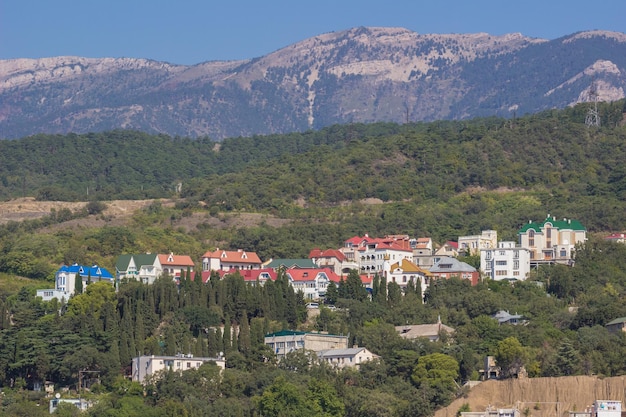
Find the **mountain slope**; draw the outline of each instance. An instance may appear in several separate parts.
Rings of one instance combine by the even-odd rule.
[[[589,86],[594,81],[600,100],[615,100],[623,97],[626,83],[626,35],[612,32],[583,32],[552,41],[528,38],[518,34],[423,35],[401,28],[358,28],[319,35],[255,59],[227,62],[206,62],[191,67],[140,59],[62,57],[0,61],[0,138],[15,138],[42,132],[53,133],[100,131],[118,128],[193,137],[208,136],[214,139],[316,129],[336,123],[386,121],[398,122],[446,119],[461,119],[479,116],[508,116],[561,107],[587,100]]]

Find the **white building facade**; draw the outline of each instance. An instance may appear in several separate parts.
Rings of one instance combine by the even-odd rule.
[[[509,241],[498,242],[498,248],[480,249],[481,267],[481,272],[484,276],[496,281],[501,281],[505,280],[510,281],[522,281],[526,279],[530,270],[530,251],[526,248],[516,246],[515,242]]]

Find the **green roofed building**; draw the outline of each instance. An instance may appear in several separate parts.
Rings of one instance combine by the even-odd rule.
[[[151,284],[164,272],[158,254],[149,254],[126,254],[118,256],[116,263],[116,281],[118,282],[124,279],[138,280],[147,284]]]
[[[320,267],[310,259],[274,259],[276,260],[271,260],[265,263],[264,266],[266,268],[271,268],[275,270],[282,268],[288,269],[297,268],[318,268]]]
[[[530,260],[531,266],[536,266],[540,264],[552,264],[556,263],[568,265],[573,265],[575,248],[575,244],[586,242],[586,228],[577,220],[563,218],[562,220],[552,216],[548,215],[544,221],[540,222],[534,222],[530,221],[521,228],[518,232],[520,247],[530,250]]]

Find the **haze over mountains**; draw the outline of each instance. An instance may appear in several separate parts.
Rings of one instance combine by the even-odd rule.
[[[526,37],[520,34],[493,36],[486,34],[421,35],[402,28],[361,28],[323,34],[286,47],[262,57],[242,61],[210,62],[187,66],[141,59],[64,57],[0,60],[0,138],[11,139],[42,133],[80,133],[118,129],[134,129],[152,133],[196,137],[207,136],[213,139],[316,129],[336,123],[389,121],[398,122],[497,116],[508,117],[568,106],[589,99],[592,84],[601,102],[623,98],[626,85],[626,34],[601,31],[581,32],[551,41]]]

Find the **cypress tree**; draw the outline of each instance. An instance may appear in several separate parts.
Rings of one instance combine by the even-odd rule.
[[[75,286],[74,290],[75,294],[82,294],[83,290],[83,286],[82,277],[81,277],[79,272],[77,271],[75,274]]]
[[[386,304],[387,302],[387,293],[388,287],[386,277],[382,276],[384,277],[381,277],[381,281],[379,289],[379,295],[378,302],[381,304]]]
[[[243,316],[240,323],[239,330],[239,349],[244,355],[248,355],[251,351],[252,344],[251,337],[251,331],[250,326],[248,320],[247,314],[244,310]]]
[[[225,321],[223,333],[222,337],[223,341],[223,347],[222,351],[224,352],[228,352],[230,351],[232,346],[231,337],[231,329],[230,318],[227,317]]]
[[[166,330],[165,350],[165,354],[169,356],[173,356],[177,354],[178,352],[178,348],[176,342],[176,337],[173,330],[171,326],[168,326]]]
[[[221,332],[218,327],[217,331],[216,329],[211,329],[208,336],[208,356],[212,357],[216,357],[220,351],[223,351],[223,342],[221,338]]]

